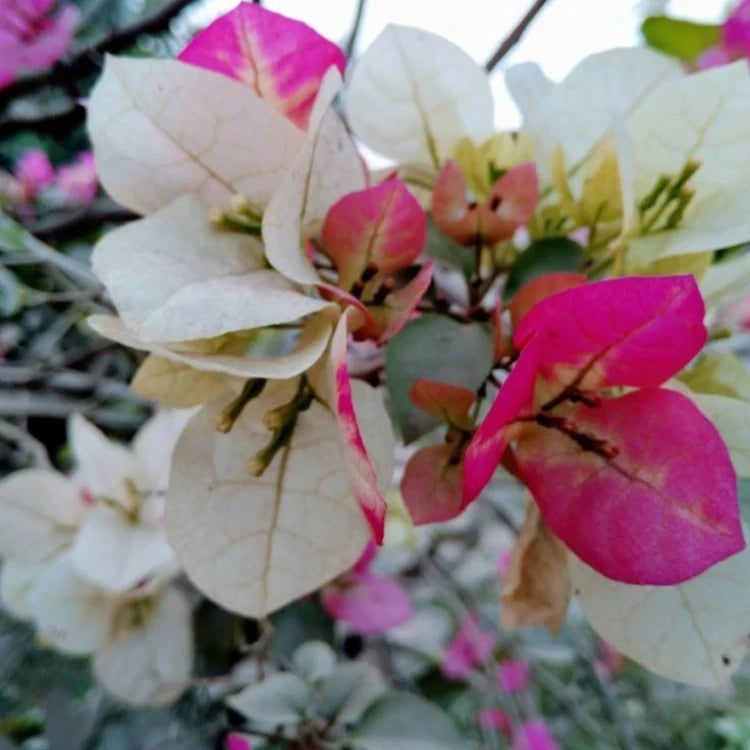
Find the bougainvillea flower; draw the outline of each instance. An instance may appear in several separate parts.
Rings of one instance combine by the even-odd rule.
[[[539,187],[536,168],[532,162],[517,165],[498,178],[484,201],[468,194],[464,175],[456,163],[448,159],[441,169],[434,188],[432,202],[432,215],[435,223],[442,232],[460,244],[469,245],[481,238],[485,244],[491,244],[511,238],[517,229],[527,223],[534,213],[539,197]]]
[[[124,701],[141,705],[158,705],[174,701],[187,685],[192,663],[190,608],[182,594],[167,585],[177,571],[174,556],[165,539],[161,517],[172,449],[187,415],[163,412],[146,422],[135,438],[132,449],[109,440],[78,414],[69,422],[69,440],[76,467],[70,477],[51,470],[33,469],[17,472],[0,483],[0,553],[3,557],[1,592],[3,604],[16,615],[31,621],[49,644],[62,652],[94,656],[94,672],[107,690]]]
[[[116,697],[134,705],[157,706],[173,702],[187,686],[192,666],[192,637],[190,607],[183,594],[175,588],[161,588],[140,593],[137,589],[120,595],[115,595],[96,586],[78,573],[67,552],[52,561],[39,576],[28,593],[27,601],[30,615],[40,634],[46,642],[64,653],[79,655],[92,655],[94,673],[101,684]]]
[[[513,720],[510,714],[502,709],[491,708],[479,711],[478,716],[478,721],[479,725],[483,730],[490,731],[498,731],[510,738],[513,731]]]
[[[241,2],[236,8],[221,17],[197,34],[179,55],[177,59],[220,73],[244,83],[301,128],[306,128],[314,100],[324,75],[333,65],[343,74],[346,62],[344,55],[340,48],[303,23],[272,12],[255,3]]]
[[[333,306],[266,266],[267,249],[250,233],[217,231],[209,220],[207,207],[227,204],[235,191],[262,210],[302,147],[315,150],[305,173],[317,198],[326,209],[343,194],[364,184],[363,169],[341,124],[329,106],[339,87],[337,71],[331,70],[320,95],[309,138],[246,87],[230,79],[176,61],[110,60],[91,96],[89,124],[102,183],[114,197],[135,210],[157,212],[108,234],[94,249],[93,268],[108,287],[121,319],[96,317],[90,321],[97,330],[122,343],[151,351],[158,359],[150,365],[152,378],[139,378],[149,397],[171,398],[188,384],[192,397],[179,401],[180,406],[195,405],[228,389],[228,378],[287,377],[306,371],[324,352],[336,318],[328,314],[314,315]],[[169,167],[158,169],[160,182],[150,190],[131,190],[153,179],[145,174],[143,157],[133,162],[133,130],[143,138],[142,148],[159,162],[164,152],[153,150],[150,135],[168,133]],[[188,89],[193,97],[207,96],[209,115],[187,133],[175,119],[183,112],[170,109],[173,93]],[[262,329],[291,323],[300,324],[300,337],[281,336],[275,357],[253,349],[252,343]],[[214,138],[223,146],[194,158],[192,138]],[[159,81],[164,106],[148,98],[143,75]],[[122,110],[122,86],[128,81],[128,106]],[[235,149],[223,150],[229,142],[237,144]],[[132,118],[138,123],[121,130]],[[247,129],[245,122],[254,122],[258,127]],[[164,358],[174,364],[165,368]],[[191,380],[200,378],[200,388]]]
[[[54,182],[55,186],[66,200],[70,202],[83,204],[90,203],[96,195],[98,188],[98,180],[95,168],[93,152],[87,151],[78,155],[73,162],[60,166],[55,173]]]
[[[543,183],[549,181],[556,160],[563,160],[564,171],[585,165],[601,151],[602,142],[611,139],[611,156],[617,196],[606,196],[609,204],[622,204],[619,229],[604,249],[622,258],[624,268],[639,268],[664,258],[704,252],[740,244],[750,239],[750,219],[744,205],[750,156],[747,149],[750,106],[750,71],[744,61],[685,77],[676,61],[646,49],[612,50],[586,58],[559,84],[540,88],[539,96],[528,97],[526,80],[539,74],[525,65],[507,77],[524,115],[523,129],[530,135]],[[694,110],[701,112],[687,122],[673,113]],[[574,175],[569,188],[583,187]],[[660,146],[669,141],[669,150]]]
[[[370,543],[361,557],[351,571],[338,578],[321,591],[321,603],[328,613],[336,619],[347,623],[357,632],[364,635],[381,633],[410,620],[413,615],[411,601],[407,592],[397,581],[374,574],[370,569],[376,550],[375,544]]]
[[[511,750],[560,750],[560,746],[555,739],[550,730],[542,719],[536,719],[525,722],[515,729],[513,739]]]
[[[79,12],[75,5],[67,3],[61,6],[56,16],[50,15],[50,11],[55,4],[55,0],[9,0],[3,7],[3,12],[0,18],[0,88],[9,84],[21,73],[45,67],[59,60],[69,48],[73,37],[73,33],[79,17]]]
[[[693,277],[622,278],[573,288],[543,299],[523,318],[513,338],[522,355],[467,449],[464,468],[464,501],[469,502],[488,480],[509,440],[507,425],[515,421],[515,458],[548,526],[576,555],[607,577],[627,583],[668,585],[683,582],[744,548],[736,495],[736,476],[726,447],[714,425],[684,396],[657,387],[685,366],[702,347],[706,337],[703,303]],[[641,388],[613,398],[601,389],[625,386]]]
[[[24,150],[15,165],[14,175],[23,188],[25,201],[33,201],[41,190],[49,185],[54,180],[55,171],[45,151],[37,148]]]
[[[446,648],[441,661],[440,668],[445,675],[454,679],[464,678],[474,669],[482,665],[490,656],[494,649],[496,640],[495,635],[492,631],[482,629],[475,614],[467,613],[463,618],[456,634]]]
[[[499,687],[506,693],[517,693],[526,691],[530,683],[530,671],[528,663],[520,659],[504,660],[498,667],[497,675]]]

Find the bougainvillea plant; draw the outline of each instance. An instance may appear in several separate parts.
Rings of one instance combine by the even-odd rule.
[[[414,446],[399,486],[415,523],[449,521],[477,501],[497,470],[509,472],[528,488],[528,513],[503,579],[502,616],[504,625],[543,624],[558,630],[573,592],[598,632],[619,651],[676,680],[717,687],[742,660],[750,630],[750,589],[745,584],[748,559],[737,497],[737,477],[748,475],[746,402],[701,386],[692,363],[707,343],[706,311],[748,264],[731,249],[750,240],[750,215],[745,206],[750,160],[750,74],[744,61],[687,75],[678,63],[647,49],[616,50],[588,57],[557,85],[530,63],[508,70],[507,79],[524,117],[520,132],[495,132],[488,75],[451,42],[419,29],[389,25],[350,70],[340,49],[305,25],[247,2],[198,33],[176,60],[110,57],[88,103],[88,126],[101,184],[114,200],[143,217],[102,237],[92,262],[119,315],[91,317],[90,326],[121,344],[150,352],[132,382],[137,393],[170,407],[198,407],[177,443],[166,501],[166,532],[182,568],[202,593],[234,612],[259,618],[322,587],[325,607],[367,633],[356,598],[369,590],[384,594],[395,623],[410,615],[408,599],[368,570],[370,546],[384,541],[396,440]],[[474,620],[465,621],[442,665],[447,674],[465,674],[492,649]],[[358,141],[391,161],[386,170],[372,171],[357,150]],[[515,747],[533,746],[519,735]]]

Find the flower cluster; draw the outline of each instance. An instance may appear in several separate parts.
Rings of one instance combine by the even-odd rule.
[[[42,642],[66,654],[92,655],[94,671],[102,685],[121,700],[138,705],[161,705],[173,701],[186,688],[192,668],[192,633],[189,605],[183,594],[169,583],[180,569],[163,531],[162,516],[172,450],[187,415],[176,412],[162,412],[144,424],[130,449],[106,438],[95,426],[76,413],[70,420],[68,438],[76,465],[70,477],[42,467],[19,471],[0,483],[0,553],[3,561],[0,576],[0,599],[12,614],[34,623]]]
[[[78,8],[74,4],[64,3],[53,17],[50,12],[55,4],[55,0],[9,0],[3,7],[3,13],[0,19],[0,89],[13,82],[19,74],[45,67],[59,60],[69,48],[79,16]]]
[[[37,202],[50,206],[67,204],[82,205],[90,203],[96,195],[98,188],[98,181],[94,165],[93,154],[89,151],[82,152],[71,162],[55,168],[44,150],[37,148],[28,148],[19,156],[12,174],[0,174],[0,204],[7,210],[24,215],[32,213]]]
[[[750,470],[743,438],[748,403],[695,377],[706,340],[705,309],[748,273],[747,258],[730,249],[750,240],[750,214],[744,205],[749,161],[750,73],[743,62],[687,76],[678,64],[647,49],[617,50],[589,57],[557,85],[529,63],[508,71],[507,79],[524,116],[521,133],[495,133],[488,75],[449,41],[414,28],[388,26],[347,74],[343,120],[336,106],[346,60],[339,49],[307,26],[245,2],[196,36],[176,60],[110,58],[90,97],[88,123],[101,182],[112,198],[143,217],[104,236],[94,249],[93,268],[108,290],[119,315],[91,317],[90,326],[117,342],[150,352],[132,382],[136,392],[172,407],[198,407],[176,449],[166,502],[166,530],[181,566],[198,589],[230,610],[258,618],[322,586],[324,606],[365,633],[408,617],[408,602],[367,569],[370,543],[383,543],[396,433],[406,443],[422,440],[403,471],[401,493],[416,524],[450,520],[478,497],[500,464],[528,488],[528,514],[510,561],[502,592],[502,619],[506,626],[542,623],[559,630],[572,590],[597,630],[621,652],[674,679],[713,686],[726,680],[745,651],[750,594],[735,575],[747,562],[736,480]],[[468,620],[444,660],[443,669],[458,677],[493,649]],[[394,163],[384,174],[370,172],[349,133]],[[386,593],[395,610],[381,622],[356,600]],[[506,665],[501,681],[516,686],[520,676]],[[533,746],[519,734],[516,747]]]

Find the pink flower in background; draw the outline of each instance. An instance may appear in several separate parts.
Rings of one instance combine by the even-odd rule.
[[[226,750],[252,750],[252,745],[249,739],[239,734],[229,734],[225,740],[225,746]]]
[[[499,666],[497,674],[498,679],[498,683],[503,691],[507,693],[516,693],[525,691],[528,688],[530,680],[530,672],[528,664],[521,659],[503,661]]]
[[[495,636],[493,632],[482,630],[475,615],[470,613],[464,617],[458,630],[452,641],[448,645],[441,661],[441,671],[450,678],[464,678],[477,666],[483,663],[491,654],[495,646]]]
[[[513,726],[512,717],[505,710],[494,708],[480,710],[478,714],[478,721],[480,728],[486,731],[497,731],[502,733],[511,738],[513,731]]]
[[[511,750],[560,750],[560,746],[554,738],[544,721],[540,719],[536,719],[524,723],[517,728]]]
[[[5,0],[0,15],[0,88],[13,82],[20,73],[45,67],[59,60],[70,46],[79,14],[78,8],[71,4],[63,5],[56,16],[48,15],[56,0]]]
[[[53,182],[55,175],[54,169],[47,155],[42,149],[36,148],[24,150],[15,165],[15,176],[22,187],[24,201],[32,201],[42,189]]]
[[[719,43],[705,51],[699,58],[697,64],[699,69],[706,69],[715,67],[744,58],[750,58],[750,0],[742,0],[735,8],[724,23],[721,32],[721,39]]]
[[[364,635],[380,633],[409,620],[413,615],[412,605],[407,593],[401,585],[392,579],[377,576],[368,570],[376,552],[375,543],[370,543],[359,560],[351,571],[340,577],[323,589],[321,596],[321,604],[331,616],[348,624],[357,632]]]
[[[72,202],[81,203],[88,203],[92,201],[96,194],[98,187],[98,183],[92,151],[87,151],[80,154],[73,162],[58,169],[55,179],[55,184],[65,198]]]

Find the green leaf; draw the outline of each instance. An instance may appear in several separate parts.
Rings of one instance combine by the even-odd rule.
[[[262,682],[251,685],[239,693],[228,698],[226,703],[249,719],[263,726],[290,725],[295,724],[305,717],[308,709],[311,705],[312,699],[308,686],[300,677],[291,673],[276,673]]]
[[[721,29],[720,25],[699,23],[663,16],[652,16],[645,19],[641,27],[642,33],[648,45],[667,54],[693,64],[701,53],[718,43],[720,39]]]
[[[321,686],[319,696],[319,704],[322,715],[338,724],[350,724],[358,721],[364,712],[385,690],[383,678],[377,669],[367,663],[354,661],[339,664]]]
[[[315,683],[329,676],[336,665],[336,655],[332,648],[326,643],[321,641],[311,641],[298,647],[295,651],[292,658],[292,664],[296,673],[308,683]]]
[[[523,286],[534,279],[548,273],[564,271],[580,272],[584,250],[581,245],[565,237],[544,238],[531,243],[518,257],[510,271],[503,290],[503,298],[506,302]]]
[[[393,691],[387,694],[372,705],[351,735],[354,750],[436,750],[460,750],[468,748],[468,741],[460,735],[449,716],[434,705],[423,699],[409,693]]]
[[[290,659],[298,647],[307,642],[313,640],[322,641],[330,645],[334,644],[334,630],[333,621],[322,608],[313,601],[305,600],[299,600],[288,605],[272,615],[271,620],[273,625],[272,648],[275,654],[284,659]]]
[[[474,271],[474,256],[473,251],[456,243],[441,232],[430,219],[428,223],[427,241],[424,250],[425,254],[441,265],[458,270],[468,279]]]
[[[25,229],[19,224],[0,212],[0,251],[11,252],[21,252],[25,250],[27,233]]]
[[[408,324],[390,343],[386,353],[386,372],[391,412],[405,442],[412,442],[438,425],[440,420],[413,404],[408,394],[415,380],[422,377],[437,381],[459,385],[475,390],[479,388],[488,374],[492,365],[492,340],[488,327],[482,324],[463,324],[448,317],[436,314],[426,314]]]
[[[7,318],[15,314],[22,308],[29,298],[28,289],[18,281],[12,272],[4,268],[0,267],[0,316]]]

